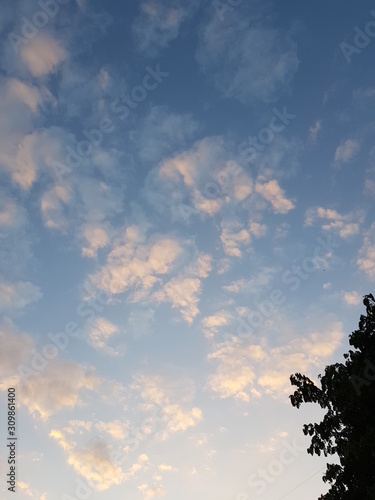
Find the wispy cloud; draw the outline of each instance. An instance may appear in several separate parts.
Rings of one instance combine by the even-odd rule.
[[[216,88],[226,96],[237,99],[243,103],[253,102],[258,99],[267,102],[272,102],[291,82],[299,66],[296,45],[289,36],[270,25],[265,21],[236,9],[227,15],[223,23],[212,8],[212,17],[201,27],[200,45],[197,52],[197,59],[203,70],[213,82]]]
[[[360,143],[356,140],[352,139],[348,139],[336,148],[334,159],[334,163],[338,166],[350,162],[356,155],[360,149]]]

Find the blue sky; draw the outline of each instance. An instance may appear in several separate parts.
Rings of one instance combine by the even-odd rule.
[[[140,0],[136,2],[72,0],[4,1],[1,6],[0,200],[1,426],[5,430],[7,388],[15,386],[18,404],[17,498],[47,500],[142,498],[226,500],[314,500],[329,488],[320,479],[327,459],[306,455],[309,440],[302,434],[302,425],[323,417],[318,408],[291,408],[289,375],[299,371],[316,380],[327,364],[340,361],[363,310],[362,295],[371,292],[375,274],[375,151],[373,143],[375,16],[371,3],[305,2]],[[8,469],[4,438],[0,461],[3,498],[10,498],[5,482]]]

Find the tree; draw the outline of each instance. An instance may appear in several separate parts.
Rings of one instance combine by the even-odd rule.
[[[325,456],[338,454],[340,464],[327,463],[327,468],[322,480],[331,484],[330,490],[319,498],[326,500],[365,500],[375,499],[375,300],[372,294],[364,296],[363,303],[366,307],[366,316],[361,315],[358,328],[349,337],[349,343],[354,349],[344,354],[345,363],[338,363],[326,366],[324,375],[319,375],[321,388],[304,375],[297,373],[290,377],[291,384],[298,388],[290,397],[292,406],[299,408],[302,403],[317,403],[327,412],[320,423],[308,424],[303,425],[303,434],[311,436],[311,444],[306,451],[311,455],[324,453]]]

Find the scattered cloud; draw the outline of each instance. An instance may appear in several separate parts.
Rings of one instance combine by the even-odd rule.
[[[28,305],[41,299],[43,295],[39,287],[36,286],[29,282],[24,282],[20,281],[12,283],[8,282],[0,282],[0,311],[6,311],[19,310],[24,308]]]
[[[344,142],[339,146],[338,146],[335,152],[334,161],[335,164],[338,165],[344,164],[349,162],[353,159],[360,149],[360,145],[358,141],[352,139],[348,139]]]
[[[184,381],[177,381],[169,380],[157,375],[139,375],[134,378],[132,389],[139,392],[145,404],[149,407],[153,408],[159,405],[164,427],[158,434],[159,438],[163,441],[167,439],[171,434],[184,431],[199,424],[203,419],[203,413],[201,409],[197,407],[192,407],[186,410],[186,405],[190,405],[193,395],[191,390],[186,392],[185,385],[183,395],[179,386]],[[188,387],[192,388],[189,382]]]
[[[295,206],[293,202],[285,197],[283,189],[281,189],[277,181],[278,180],[271,180],[265,183],[257,181],[256,187],[256,191],[264,197],[271,204],[273,208],[275,213],[287,214],[291,210],[295,208]]]
[[[375,278],[375,223],[373,223],[369,229],[365,233],[363,239],[363,244],[359,252],[357,260],[357,264],[360,269],[364,271],[368,278],[372,280]]]
[[[112,323],[106,319],[102,317],[97,317],[87,325],[87,330],[88,340],[91,345],[97,349],[101,350],[106,353],[113,356],[118,356],[121,352],[120,348],[115,349],[115,348],[108,346],[108,343],[113,336],[119,332],[118,328]]]
[[[359,305],[362,301],[362,299],[360,295],[355,291],[351,291],[353,292],[343,292],[343,298],[346,304],[351,305]]]
[[[315,125],[310,127],[309,130],[309,142],[311,143],[315,143],[317,140],[317,138],[322,126],[322,124],[321,120],[317,120],[315,123]]]
[[[221,220],[221,233],[220,237],[223,247],[225,254],[232,257],[241,257],[242,253],[240,247],[244,246],[247,248],[250,242],[250,234],[249,230],[245,229],[242,224],[238,221],[234,220]]]
[[[34,347],[34,343],[30,335],[19,331],[13,323],[9,321],[3,321],[0,325],[0,341],[1,345],[0,356],[0,379],[2,380],[0,383],[0,390],[5,390],[9,387],[11,387],[19,380],[19,370],[22,365],[28,361]]]
[[[346,239],[358,234],[361,226],[364,220],[365,215],[362,210],[355,210],[345,215],[342,215],[334,209],[326,209],[322,207],[316,207],[306,210],[305,226],[311,226],[319,219],[326,219],[326,223],[321,225],[324,231],[333,231],[339,234],[340,238]]]
[[[225,326],[229,324],[232,319],[232,315],[229,312],[222,310],[213,315],[205,317],[202,321],[203,331],[206,338],[213,338],[218,332],[220,328]]]
[[[35,77],[41,77],[50,73],[54,73],[61,62],[67,58],[67,54],[60,42],[50,36],[44,34],[40,34],[31,40],[30,40],[28,44],[21,46],[21,58],[31,73]]]
[[[66,437],[64,433],[57,429],[52,429],[49,434],[51,438],[55,440],[66,453],[68,462],[75,470],[79,474],[88,482],[95,487],[95,491],[104,491],[114,485],[118,485],[123,482],[124,476],[121,467],[113,463],[111,459],[111,449],[104,440],[98,439],[92,440],[84,447],[77,446],[75,442]]]
[[[268,347],[263,339],[262,345],[253,343],[251,336],[245,340],[231,334],[227,340],[217,344],[213,352],[208,355],[208,359],[217,361],[218,365],[216,372],[208,376],[208,387],[221,398],[233,397],[246,402],[259,397],[263,394],[270,394],[275,397],[284,396],[290,389],[289,377],[292,371],[306,373],[312,368],[321,365],[323,359],[328,359],[339,346],[343,337],[342,324],[338,322],[330,322],[323,331],[310,331],[307,336],[301,339],[297,336],[286,344],[279,347]]]
[[[161,0],[142,0],[140,7],[141,13],[135,20],[132,27],[134,37],[139,51],[146,52],[150,57],[155,57],[173,41],[179,35],[181,26],[191,15],[197,2],[193,0],[190,4],[186,4],[179,0],[173,0],[167,4]]]
[[[82,390],[94,390],[98,385],[99,380],[92,369],[87,369],[73,361],[63,360],[55,360],[43,363],[46,365],[44,372],[37,372],[33,373],[20,385],[19,390],[22,400],[22,404],[26,406],[31,414],[39,415],[45,421],[53,414],[64,408],[73,409],[78,405],[82,404]]]
[[[288,87],[298,69],[299,63],[296,46],[290,37],[262,21],[254,15],[249,15],[238,9],[226,14],[226,18],[223,22],[212,8],[212,16],[201,28],[200,43],[197,53],[197,60],[203,70],[213,82],[216,88],[227,97],[238,99],[242,104],[258,100],[269,102],[276,100],[280,93]]]

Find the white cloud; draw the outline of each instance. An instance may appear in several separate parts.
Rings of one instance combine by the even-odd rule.
[[[347,163],[354,158],[356,154],[360,149],[360,145],[358,141],[352,139],[348,139],[336,148],[335,152],[334,161],[336,165]]]
[[[8,94],[10,98],[13,98],[18,100],[27,106],[32,112],[36,112],[38,108],[43,102],[43,97],[41,93],[37,87],[30,85],[28,85],[21,81],[13,78],[8,81]]]
[[[160,464],[158,467],[159,470],[164,471],[172,471],[176,470],[176,468],[170,465],[164,464]]]
[[[365,272],[365,273],[369,279],[375,279],[375,223],[373,223],[367,232],[365,232],[363,239],[363,243],[362,247],[359,252],[357,260],[357,264],[361,270]]]
[[[317,137],[321,129],[322,124],[320,120],[315,121],[315,125],[310,127],[309,130],[309,140],[311,143],[315,143],[317,139]]]
[[[0,352],[0,390],[5,390],[13,385],[11,381],[13,380],[13,383],[18,382],[19,376],[19,369],[22,364],[26,363],[30,356],[34,346],[33,340],[28,334],[19,332],[11,322],[7,321],[0,324],[0,343],[1,347]]]
[[[234,8],[232,13],[227,13],[224,22],[212,8],[212,17],[203,28],[201,35],[200,45],[197,52],[197,59],[202,68],[213,80],[214,84],[225,96],[235,98],[244,103],[260,100],[267,102],[275,101],[280,91],[285,89],[292,80],[298,68],[299,63],[295,45],[288,36],[262,22],[253,14],[253,20],[242,11]]]
[[[197,407],[185,408],[187,404],[191,403],[193,396],[193,392],[191,381],[185,381],[176,379],[172,380],[161,376],[153,375],[139,375],[134,378],[132,389],[139,392],[145,404],[149,409],[159,405],[162,417],[162,421],[165,424],[163,429],[158,434],[159,439],[166,440],[171,434],[183,431],[196,426],[203,420],[203,414],[201,409]]]
[[[72,198],[72,194],[70,186],[67,183],[54,186],[47,191],[41,196],[40,207],[44,223],[47,228],[66,232],[68,224],[66,215],[64,210]]]
[[[171,41],[178,37],[181,25],[185,21],[190,17],[196,3],[195,0],[187,4],[180,0],[173,0],[166,3],[161,0],[142,0],[140,7],[142,12],[135,20],[132,27],[133,34],[137,43],[138,49],[153,57],[158,55],[161,49],[168,47]]]
[[[347,305],[358,305],[361,303],[362,299],[360,295],[359,295],[357,291],[354,291],[350,292],[343,292],[343,298]]]
[[[47,500],[47,493],[45,492],[41,494],[31,487],[29,483],[23,482],[21,481],[17,481],[17,488],[25,495],[26,495],[35,500]]]
[[[229,324],[232,318],[232,316],[229,312],[225,311],[220,311],[215,314],[204,318],[203,317],[202,323],[204,335],[208,338],[213,338],[218,332],[220,328]]]
[[[371,179],[366,179],[365,182],[364,190],[366,194],[372,197],[375,197],[375,181],[374,181]]]
[[[86,369],[74,361],[54,360],[45,363],[46,367],[44,372],[37,372],[33,373],[24,381],[20,385],[19,390],[22,402],[28,409],[30,413],[38,415],[44,420],[48,419],[51,415],[64,408],[68,408],[72,409],[77,405],[82,404],[82,396],[79,391],[86,389],[94,390],[98,383],[98,379],[92,370]]]
[[[254,360],[261,360],[264,356],[262,347],[257,345],[241,346],[234,337],[233,339],[218,344],[215,351],[208,355],[208,359],[218,360],[219,365],[215,373],[208,378],[208,384],[212,391],[219,394],[221,398],[226,398],[231,396],[244,401],[249,401],[251,396],[256,397],[260,394],[253,388],[256,377],[253,365]]]
[[[101,224],[88,223],[83,225],[82,230],[84,237],[86,245],[82,247],[82,255],[88,257],[95,258],[99,249],[105,248],[110,242],[111,237],[113,232],[109,225]]]
[[[151,334],[154,328],[155,322],[155,309],[149,308],[133,308],[129,315],[127,324],[125,329],[126,333],[130,333],[135,339],[140,339],[147,336]]]
[[[163,496],[166,492],[165,488],[161,485],[157,486],[149,486],[148,484],[144,483],[139,486],[138,485],[138,490],[142,492],[144,495],[146,499],[151,498],[155,496]]]
[[[286,214],[291,210],[295,208],[295,204],[284,196],[284,191],[280,187],[276,179],[264,183],[257,181],[256,186],[256,191],[260,194],[269,202],[270,202],[276,214],[277,213]]]
[[[20,185],[24,189],[29,189],[37,179],[38,175],[41,171],[47,172],[51,177],[55,175],[51,167],[54,160],[59,160],[62,155],[62,146],[68,138],[68,134],[58,127],[53,126],[48,129],[39,129],[25,135],[20,136],[14,132],[14,134],[9,133],[8,143],[4,147],[4,152],[0,157],[6,169],[12,177],[13,181]]]
[[[211,269],[211,256],[195,252],[193,242],[188,240],[179,240],[174,236],[156,234],[147,238],[148,223],[141,225],[129,225],[123,233],[118,232],[119,236],[113,239],[106,263],[99,271],[89,277],[86,288],[94,293],[94,289],[101,289],[113,294],[129,293],[128,298],[134,302],[156,301],[157,303],[168,302],[174,307],[179,309],[183,317],[190,324],[199,311],[197,306],[201,290],[201,280],[207,277]]]
[[[340,345],[343,337],[342,323],[330,321],[323,330],[312,330],[303,338],[297,336],[287,344],[279,347],[268,347],[264,340],[261,345],[252,344],[251,335],[247,338],[232,336],[228,339],[216,345],[215,349],[207,358],[218,361],[217,371],[208,377],[208,387],[222,398],[234,397],[244,401],[259,397],[263,394],[271,394],[276,397],[290,393],[290,385],[289,378],[292,372],[305,372],[314,367],[321,366],[323,360],[327,360]],[[284,325],[289,330],[291,325]],[[266,324],[263,328],[266,334]],[[282,322],[278,321],[279,327]]]
[[[207,277],[212,268],[210,255],[202,254],[186,268],[176,277],[167,282],[164,287],[156,292],[153,297],[160,302],[170,302],[173,307],[179,308],[184,319],[191,325],[195,317],[199,312],[198,305],[201,292],[201,279]]]
[[[93,347],[113,356],[117,356],[121,353],[121,349],[116,349],[107,345],[112,336],[118,333],[119,331],[116,325],[102,317],[96,317],[94,320],[87,324],[88,336],[88,341]]]
[[[127,434],[129,426],[129,422],[124,422],[117,420],[113,420],[115,421],[105,422],[101,421],[96,424],[96,428],[100,431],[103,431],[107,433],[116,440],[121,440],[125,438]]]
[[[0,195],[0,226],[7,227],[15,226],[19,229],[26,221],[26,217],[25,210],[20,206],[15,203],[12,199],[8,198],[5,194],[1,192]]]
[[[30,40],[28,44],[21,46],[21,58],[33,76],[40,77],[55,72],[60,63],[65,60],[67,56],[66,52],[59,42],[53,38],[44,34],[40,34],[31,40]]]
[[[111,449],[103,440],[97,439],[90,442],[84,447],[78,447],[75,442],[67,439],[64,433],[57,429],[50,430],[50,437],[56,440],[67,454],[68,460],[68,464],[72,466],[78,474],[79,474],[92,485],[95,486],[95,491],[104,491],[114,485],[118,485],[123,483],[124,475],[120,466],[116,465],[110,459]]]
[[[28,305],[41,299],[43,295],[39,287],[36,286],[29,282],[24,282],[20,281],[13,283],[0,281],[0,311],[8,311],[22,309]]]
[[[269,285],[275,275],[276,269],[269,267],[260,267],[257,272],[253,274],[246,279],[242,278],[231,282],[230,285],[224,285],[223,288],[225,290],[232,293],[238,293],[240,292],[248,294],[258,295],[262,294]]]
[[[235,220],[229,220],[225,219],[221,221],[221,233],[220,237],[223,247],[225,254],[234,257],[241,257],[242,253],[241,247],[248,247],[251,239],[249,230],[245,229],[241,223]]]
[[[223,206],[233,200],[243,200],[251,191],[251,180],[245,173],[240,177],[244,187],[239,186],[240,180],[234,180],[234,176],[230,174],[231,178],[228,190],[228,196],[224,196],[219,185],[219,197],[210,197],[205,194],[205,188],[212,180],[211,175],[218,176],[226,170],[231,171],[230,165],[234,163],[222,137],[207,137],[195,143],[191,148],[162,161],[156,169],[152,170],[147,179],[144,191],[144,195],[149,203],[160,213],[170,213],[173,220],[189,221],[192,213],[199,216],[208,215],[212,217],[221,210]],[[182,209],[183,204],[187,208],[190,215],[184,216]]]
[[[306,210],[305,226],[312,226],[317,219],[325,219],[329,221],[322,225],[322,229],[326,231],[334,231],[338,233],[341,238],[345,239],[350,237],[359,233],[360,227],[364,220],[364,212],[361,210],[355,210],[345,215],[343,215],[333,209],[326,209],[322,207],[316,207]]]
[[[119,232],[119,236],[113,240],[112,248],[107,257],[107,263],[95,274],[90,277],[91,284],[98,288],[113,294],[118,294],[133,290],[132,300],[138,300],[149,295],[154,286],[161,283],[162,277],[168,274],[173,268],[177,259],[183,252],[182,246],[175,238],[161,235],[155,235],[147,239],[146,233],[147,229],[138,225],[131,225],[124,230],[123,235]]]
[[[198,123],[188,114],[179,114],[169,111],[165,106],[153,106],[144,120],[135,130],[131,132],[130,136],[136,146],[140,156],[144,160],[155,163],[175,151],[185,146],[188,139],[192,137],[198,129]]]

